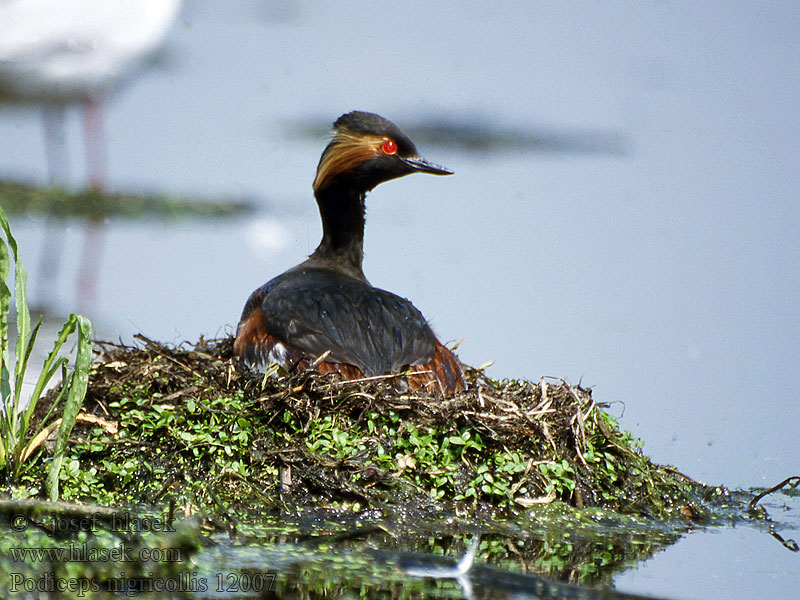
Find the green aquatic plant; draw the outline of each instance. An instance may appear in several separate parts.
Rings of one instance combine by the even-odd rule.
[[[253,212],[253,206],[245,200],[210,198],[201,200],[175,197],[159,194],[125,193],[112,193],[92,189],[88,190],[73,191],[50,187],[42,187],[11,181],[0,180],[0,203],[9,215],[22,214],[33,215],[37,214],[60,218],[97,219],[133,219],[150,218],[168,221],[183,219],[210,219],[235,218]]]
[[[76,420],[86,392],[91,361],[91,325],[90,320],[72,313],[62,327],[52,349],[45,360],[30,396],[26,398],[23,392],[23,386],[31,355],[41,324],[41,319],[32,327],[26,296],[27,271],[21,263],[17,244],[4,211],[0,207],[0,223],[5,239],[0,239],[0,468],[12,482],[18,480],[28,460],[41,445],[46,437],[58,429],[55,451],[46,481],[48,495],[52,501],[58,498],[58,478],[68,438]],[[60,370],[63,384],[58,389],[45,417],[32,428],[32,419],[38,403],[46,393],[48,386]],[[12,257],[14,262],[14,296],[16,315],[15,361],[11,362],[9,327],[12,293],[7,283]],[[69,336],[77,332],[77,350],[72,372],[68,372],[69,357],[59,355]],[[61,411],[60,417],[54,419],[57,409]]]

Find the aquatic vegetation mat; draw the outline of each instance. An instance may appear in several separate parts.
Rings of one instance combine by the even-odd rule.
[[[1,572],[18,573],[17,580],[0,578],[0,588],[68,580],[93,584],[99,593],[155,593],[165,581],[191,597],[222,593],[224,597],[337,597],[452,597],[466,594],[470,586],[513,593],[539,589],[539,596],[594,597],[570,585],[609,586],[613,575],[652,555],[695,527],[750,518],[771,525],[750,494],[703,486],[671,468],[653,464],[642,452],[640,442],[621,428],[587,389],[555,379],[496,381],[479,370],[466,368],[468,391],[449,399],[397,391],[390,376],[353,382],[311,372],[287,373],[273,367],[267,374],[238,369],[231,359],[231,338],[168,346],[139,336],[136,346],[97,342],[83,412],[79,414],[64,456],[60,485],[65,504],[44,504],[31,499],[40,496],[53,440],[45,440],[31,457],[32,466],[0,502]],[[18,566],[10,553],[12,548],[80,550],[66,562],[45,552],[46,565],[26,556]],[[459,573],[456,562],[474,544],[477,559],[468,576]],[[103,559],[102,548],[126,552],[123,560]],[[46,416],[46,396],[32,419]],[[52,531],[52,523],[67,523],[64,532]],[[625,597],[603,589],[601,597]],[[181,560],[169,560],[177,547]],[[90,527],[73,526],[91,518]]]
[[[348,510],[396,505],[423,511],[448,510],[456,514],[513,514],[557,500],[576,507],[602,507],[625,513],[657,517],[701,518],[705,510],[696,502],[701,486],[672,468],[652,464],[641,451],[641,443],[619,427],[616,421],[592,398],[591,391],[559,380],[495,381],[476,369],[466,368],[468,391],[446,400],[423,393],[397,393],[390,376],[351,382],[309,371],[290,374],[274,369],[266,375],[238,368],[231,362],[231,338],[170,347],[141,337],[139,347],[98,342],[85,403],[87,418],[76,425],[71,463],[66,460],[65,497],[133,503],[153,502],[166,497],[201,507],[222,506],[244,511],[254,507],[281,510],[320,506]]]
[[[192,200],[167,196],[163,194],[136,194],[103,192],[95,190],[69,191],[54,187],[43,187],[17,182],[0,180],[0,202],[7,214],[37,214],[60,218],[102,219],[107,218],[140,218],[147,217],[163,219],[196,218],[218,218],[238,216],[253,212],[254,207],[245,201],[225,199]]]
[[[84,409],[93,419],[76,424],[72,465],[66,462],[65,498],[90,498],[128,503],[153,502],[167,496],[199,506],[223,505],[238,509],[267,506],[277,510],[323,506],[345,510],[393,505],[429,511],[446,508],[458,514],[513,513],[558,500],[576,507],[598,506],[625,513],[662,517],[670,515],[693,518],[703,512],[695,503],[698,485],[672,468],[654,465],[642,454],[638,440],[620,430],[615,420],[593,399],[590,390],[556,380],[526,381],[494,381],[478,370],[467,368],[468,390],[448,400],[421,393],[397,393],[389,376],[352,382],[314,372],[261,374],[239,369],[231,362],[231,338],[174,348],[141,337],[138,347],[98,343]]]

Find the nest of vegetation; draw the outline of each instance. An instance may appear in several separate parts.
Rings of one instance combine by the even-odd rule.
[[[697,484],[671,468],[653,465],[641,452],[641,443],[619,427],[588,390],[556,379],[495,381],[479,370],[464,367],[469,389],[448,400],[418,392],[398,393],[388,377],[351,382],[313,372],[287,373],[274,368],[265,375],[236,367],[231,357],[232,338],[169,347],[140,336],[137,347],[98,342],[83,412],[73,432],[72,456],[66,460],[61,489],[65,499],[85,499],[108,504],[174,501],[185,508],[289,511],[306,507],[342,509],[389,507],[469,513],[517,511],[559,500],[576,507],[599,506],[622,512],[663,517],[674,510],[691,518]]]

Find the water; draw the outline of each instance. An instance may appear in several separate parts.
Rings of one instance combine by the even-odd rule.
[[[800,208],[797,91],[800,87],[800,9],[793,5],[635,3],[630,5],[409,3],[398,5],[291,2],[275,8],[256,2],[188,2],[161,65],[121,90],[108,109],[110,179],[112,186],[208,197],[249,197],[264,207],[257,219],[222,223],[112,223],[107,233],[99,294],[90,315],[104,335],[129,339],[136,331],[167,342],[231,332],[249,292],[314,249],[321,231],[309,186],[324,141],[303,130],[356,107],[381,113],[408,129],[440,120],[532,134],[488,148],[419,141],[423,155],[456,171],[450,178],[414,176],[379,187],[369,196],[365,271],[373,283],[412,298],[444,340],[465,339],[458,352],[472,365],[494,360],[493,375],[534,378],[550,374],[591,385],[599,401],[610,401],[622,424],[644,439],[647,454],[704,481],[732,486],[767,486],[800,471],[795,437],[800,418],[794,393],[800,368],[800,318],[797,311]],[[799,560],[761,532],[734,528],[690,535],[617,582],[620,589],[677,597],[702,597],[709,592],[741,593],[743,579],[777,597],[791,597]],[[0,176],[40,181],[47,179],[38,111],[4,106],[0,115]],[[66,312],[74,308],[74,284],[83,226],[72,222],[67,232],[56,306]],[[33,271],[44,226],[32,219],[14,218],[13,227]],[[84,181],[82,146],[75,112],[68,130],[73,183]],[[543,131],[560,146],[528,143]],[[614,142],[586,148],[595,137]]]

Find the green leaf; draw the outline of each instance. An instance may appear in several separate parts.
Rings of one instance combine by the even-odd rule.
[[[17,316],[17,335],[15,379],[15,402],[16,408],[20,408],[21,396],[21,390],[24,380],[24,376],[27,358],[30,354],[29,344],[31,343],[30,315],[26,299],[26,293],[27,271],[20,261],[18,256],[15,256],[15,304]]]
[[[11,293],[6,283],[10,270],[10,258],[9,249],[5,239],[0,239],[0,400],[5,408],[11,393],[11,381],[8,366],[10,362],[8,336],[8,316],[10,308]],[[1,437],[6,439],[7,432],[12,420],[9,411],[0,416]],[[8,223],[4,213],[0,207],[0,227],[4,231],[6,239],[13,240]],[[0,466],[4,466],[6,462],[5,457],[5,446],[0,451]]]
[[[26,409],[22,414],[21,426],[23,430],[27,430],[28,424],[38,402],[50,381],[57,371],[63,367],[69,360],[65,357],[59,357],[58,353],[66,341],[69,335],[73,333],[76,327],[78,317],[72,314],[62,327],[55,342],[53,347],[45,360]],[[89,331],[91,331],[91,326],[89,323]],[[88,339],[86,344],[91,344]],[[88,376],[88,364],[87,366],[87,378]]]
[[[72,313],[68,321],[76,322],[78,327],[78,337],[77,350],[74,369],[70,378],[69,388],[58,435],[53,459],[46,482],[46,487],[49,499],[53,501],[58,500],[58,476],[66,445],[85,397],[87,387],[92,355],[91,341],[92,329],[90,321],[84,317]]]

